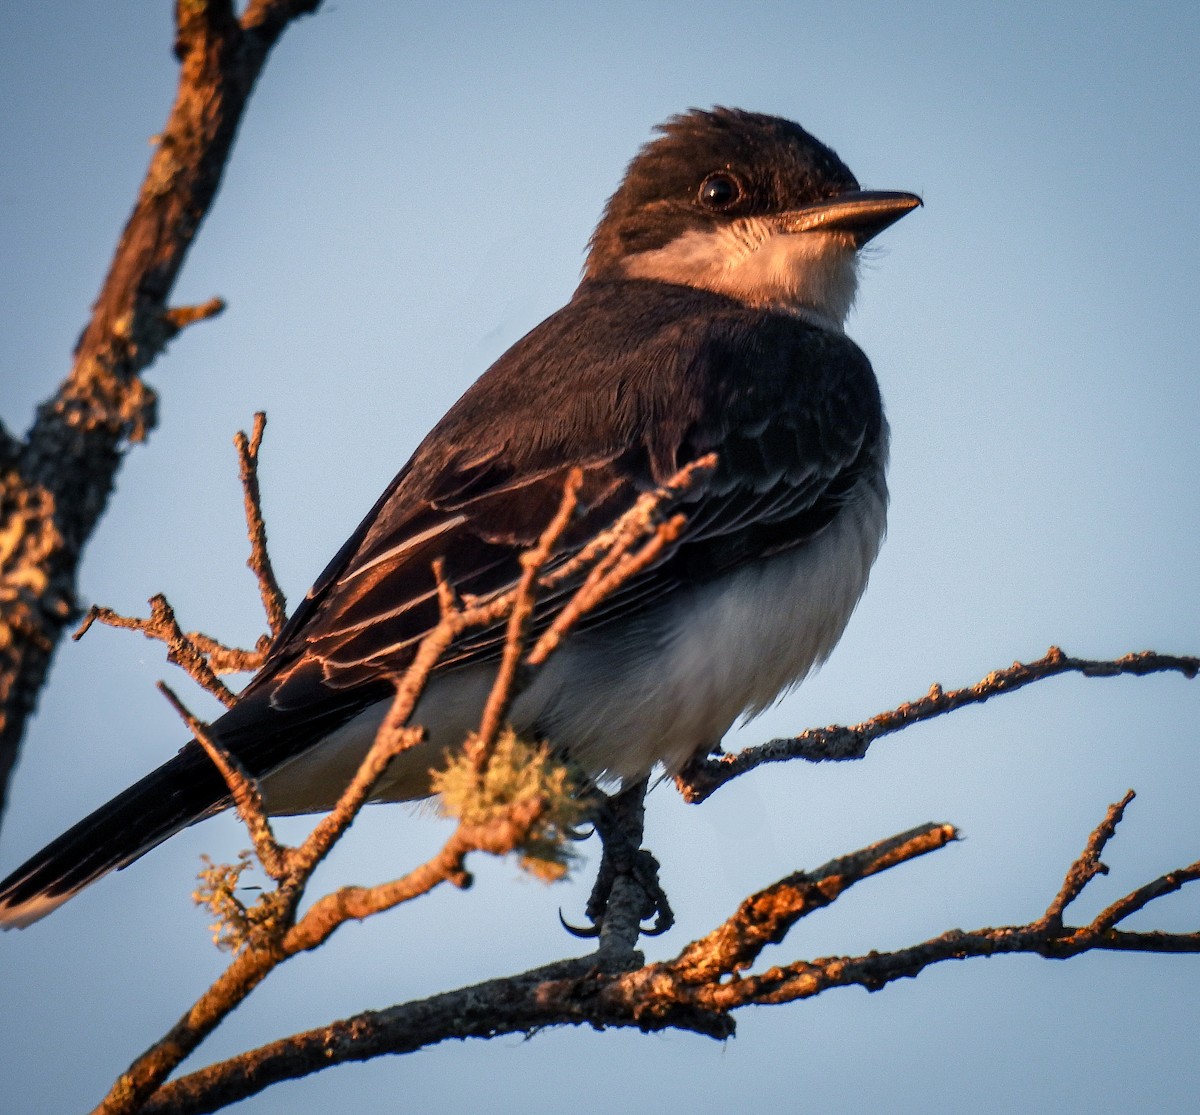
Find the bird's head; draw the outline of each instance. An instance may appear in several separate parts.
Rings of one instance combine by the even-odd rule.
[[[638,153],[609,202],[590,244],[584,279],[648,279],[712,290],[758,307],[781,309],[809,316],[840,330],[856,295],[858,251],[876,235],[922,202],[912,193],[861,190],[853,174],[831,149],[789,120],[720,107],[675,116],[657,129],[661,134]]]

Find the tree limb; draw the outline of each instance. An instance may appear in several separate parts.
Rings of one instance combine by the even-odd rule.
[[[1043,658],[1030,663],[1014,662],[1010,668],[994,671],[971,687],[947,691],[935,682],[926,695],[850,727],[838,726],[807,730],[794,737],[780,738],[731,754],[702,757],[692,761],[676,779],[677,786],[688,803],[699,804],[727,782],[763,764],[801,759],[813,762],[857,760],[863,758],[875,740],[922,721],[928,720],[1064,673],[1079,673],[1086,677],[1142,676],[1160,672],[1177,672],[1192,680],[1200,670],[1200,658],[1193,656],[1172,656],[1149,651],[1132,653],[1114,660],[1092,660],[1069,657],[1059,647],[1051,647]]]
[[[644,1031],[683,1029],[724,1040],[734,1032],[733,1012],[754,1005],[778,1004],[809,998],[838,987],[860,986],[874,992],[899,979],[914,977],[931,964],[1006,953],[1030,953],[1060,960],[1092,950],[1200,953],[1200,933],[1129,932],[1114,928],[1115,922],[1200,875],[1200,861],[1137,889],[1080,928],[1062,925],[1063,893],[1077,893],[1095,873],[1093,860],[1116,829],[1131,794],[1111,808],[1067,873],[1063,889],[1044,916],[1030,923],[947,933],[896,951],[800,960],[744,975],[766,945],[780,943],[797,920],[829,904],[857,882],[942,847],[958,837],[954,827],[943,824],[927,824],[831,862],[814,871],[796,873],[748,897],[734,915],[667,961],[642,965],[636,953],[602,953],[346,1019],[277,1041],[165,1084],[142,1110],[149,1115],[199,1115],[244,1099],[279,1081],[298,1078],[337,1064],[418,1050],[448,1040],[516,1033],[531,1035],[551,1025],[636,1028]]]
[[[319,7],[320,0],[252,0],[239,22],[229,0],[177,0],[175,52],[181,63],[178,92],[92,313],[77,344],[71,372],[56,394],[39,407],[32,427],[19,446],[9,435],[0,439],[0,693],[0,809],[27,721],[46,678],[52,654],[76,609],[76,577],[81,554],[107,504],[126,444],[142,440],[156,423],[156,395],[139,377],[184,325],[218,313],[218,299],[198,308],[172,309],[167,303],[183,261],[216,195],[248,99],[273,46],[290,21]]]

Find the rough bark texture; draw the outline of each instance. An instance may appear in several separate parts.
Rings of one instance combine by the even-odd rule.
[[[82,550],[107,505],[125,445],[144,439],[155,424],[156,397],[139,377],[183,326],[221,311],[219,299],[195,308],[170,309],[167,301],[188,250],[215,197],[246,103],[272,46],[292,18],[316,10],[321,0],[253,0],[239,21],[229,0],[178,0],[175,52],[182,65],[178,92],[92,314],[77,345],[70,374],[54,396],[41,405],[23,442],[0,430],[0,809],[24,731],[64,628],[76,614],[76,578]]]

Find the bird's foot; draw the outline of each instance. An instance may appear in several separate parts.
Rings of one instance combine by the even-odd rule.
[[[674,924],[674,915],[658,877],[659,863],[647,849],[640,847],[643,832],[644,804],[647,782],[643,781],[613,796],[602,796],[594,817],[594,825],[601,838],[603,853],[598,875],[585,910],[590,926],[575,927],[560,917],[565,928],[575,936],[599,939],[600,948],[633,948],[639,935],[656,936],[666,932]]]

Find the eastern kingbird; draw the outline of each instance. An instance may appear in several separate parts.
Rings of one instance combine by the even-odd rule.
[[[518,733],[549,740],[599,780],[632,783],[660,765],[669,774],[716,745],[738,717],[762,711],[828,656],[858,602],[885,531],[887,431],[873,368],[842,329],[855,295],[859,249],[921,201],[911,193],[864,191],[837,155],[793,122],[719,107],[674,116],[632,161],[592,237],[582,280],[571,301],[509,349],[439,421],[316,582],[237,701],[213,726],[213,734],[258,779],[270,813],[306,813],[331,808],[368,748],[392,696],[392,682],[439,615],[431,564],[437,557],[461,592],[486,595],[514,585],[520,558],[557,510],[569,470],[583,468],[582,511],[563,543],[569,551],[692,460],[715,452],[718,466],[687,494],[682,538],[589,618],[519,694],[509,716]],[[28,925],[113,868],[123,867],[174,833],[230,804],[222,776],[196,742],[61,836],[0,884],[0,926]],[[438,668],[412,719],[427,729],[427,742],[398,756],[375,789],[375,800],[410,800],[429,794],[429,770],[475,726],[492,680],[503,631],[467,636]]]

